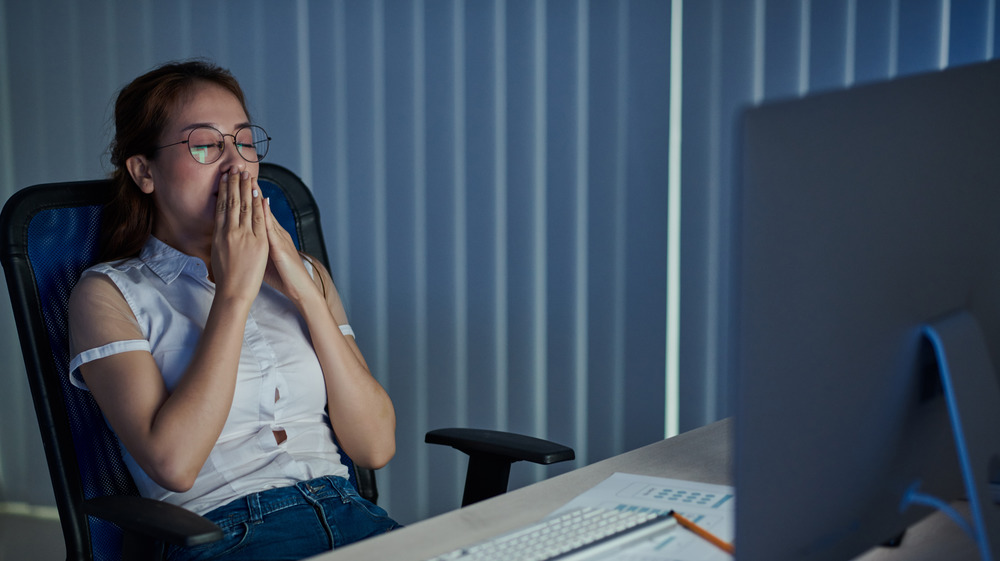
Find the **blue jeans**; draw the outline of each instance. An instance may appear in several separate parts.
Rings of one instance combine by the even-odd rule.
[[[171,561],[235,560],[297,560],[343,546],[399,527],[384,510],[359,496],[353,486],[345,478],[328,476],[298,483],[292,486],[255,493],[231,502],[208,513],[204,516],[216,523],[224,533],[220,541],[189,548],[172,546],[167,549],[166,558]]]

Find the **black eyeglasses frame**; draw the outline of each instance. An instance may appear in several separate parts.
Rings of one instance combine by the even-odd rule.
[[[189,145],[188,152],[195,161],[204,165],[209,165],[218,161],[225,152],[226,146],[226,137],[231,137],[237,153],[241,158],[250,163],[257,163],[263,160],[269,149],[269,144],[272,139],[266,132],[264,128],[258,125],[249,125],[241,127],[232,134],[226,134],[209,125],[202,125],[189,130],[188,137],[184,140],[169,144],[160,146],[154,148],[153,152],[166,148],[182,144]],[[204,162],[197,158],[190,148],[190,139],[192,134],[199,129],[212,129],[219,134],[222,138],[220,149],[218,157],[212,160]],[[256,129],[260,130],[263,134],[267,144],[266,148],[263,154],[259,154],[257,160],[249,160],[239,149],[236,140],[237,135],[244,129]]]

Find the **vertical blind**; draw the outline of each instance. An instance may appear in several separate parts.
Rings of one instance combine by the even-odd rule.
[[[103,176],[111,100],[118,87],[155,64],[172,59],[205,56],[231,69],[246,88],[253,116],[274,138],[268,159],[291,168],[307,182],[320,204],[335,278],[372,371],[393,397],[398,417],[397,458],[378,475],[383,504],[401,521],[410,522],[459,505],[466,460],[460,453],[423,444],[424,431],[449,425],[511,430],[562,442],[577,449],[577,462],[553,468],[514,466],[515,487],[663,437],[668,121],[670,3],[652,0],[622,2],[401,0],[302,2],[262,2],[4,3],[5,91],[10,101],[3,127],[6,147],[7,192],[33,183]],[[3,498],[34,501],[16,488],[40,462],[35,445],[4,436]],[[21,406],[16,426],[28,426],[30,411]],[[15,349],[11,327],[4,341]]]
[[[0,0],[0,177],[4,196],[30,184],[104,176],[112,97],[129,79],[166,60],[205,56],[234,71],[247,92],[253,116],[274,138],[268,160],[287,166],[306,180],[320,204],[334,275],[371,368],[398,408],[397,457],[379,476],[383,506],[406,523],[458,506],[465,463],[459,452],[423,444],[424,431],[449,425],[512,430],[559,441],[577,449],[577,462],[552,468],[514,466],[514,487],[663,438],[665,419],[676,418],[682,431],[728,415],[728,382],[715,374],[725,355],[725,315],[737,118],[742,106],[994,57],[996,9],[993,0],[370,0],[73,2]],[[51,505],[51,494],[40,479],[44,464],[21,366],[10,359],[0,397],[0,423],[21,429],[0,432],[0,500]],[[668,309],[668,216],[680,217],[679,307]],[[679,395],[667,396],[667,315],[679,313]],[[10,358],[20,353],[8,310],[2,315],[0,345]],[[671,172],[679,178],[680,198],[670,195]]]
[[[717,375],[727,356],[727,320],[731,251],[734,193],[737,188],[739,113],[749,105],[790,98],[995,58],[997,17],[996,0],[690,0],[683,3],[683,101],[681,163],[682,206],[681,211],[680,399],[680,427],[691,428],[731,414],[729,381]]]

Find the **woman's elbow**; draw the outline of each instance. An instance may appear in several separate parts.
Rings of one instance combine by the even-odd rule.
[[[179,479],[166,480],[161,486],[169,491],[177,493],[185,493],[193,488],[195,480],[194,478],[177,478]]]
[[[190,466],[187,466],[175,461],[164,461],[148,467],[147,473],[153,481],[166,490],[177,493],[183,493],[192,489],[194,485],[200,470],[194,469]]]
[[[196,479],[192,477],[186,477],[182,474],[172,474],[157,473],[150,474],[150,478],[159,486],[169,491],[176,493],[183,493],[192,489]]]
[[[370,450],[362,457],[357,459],[353,458],[354,463],[364,468],[369,469],[376,470],[386,466],[395,454],[395,441]]]

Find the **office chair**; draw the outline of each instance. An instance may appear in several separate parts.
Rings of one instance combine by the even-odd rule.
[[[111,196],[111,184],[106,179],[32,186],[13,194],[0,213],[0,253],[59,514],[69,560],[153,559],[160,556],[160,543],[195,545],[220,539],[221,531],[207,519],[174,505],[140,497],[121,458],[118,441],[106,424],[90,393],[71,386],[68,374],[67,300],[81,272],[96,260],[101,210]],[[450,445],[470,455],[463,506],[505,492],[511,463],[521,460],[547,464],[574,458],[573,450],[554,443],[520,435],[471,429],[445,429],[428,433],[427,442]],[[297,176],[281,166],[261,163],[259,181],[264,196],[270,198],[272,212],[298,243],[299,249],[319,259],[329,269],[318,209],[310,192]],[[373,471],[356,467],[344,456],[350,471],[350,479],[362,496],[374,502],[379,498]]]

